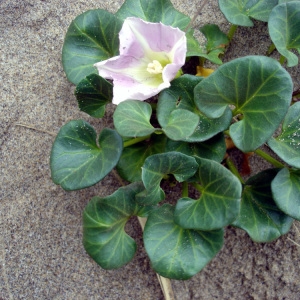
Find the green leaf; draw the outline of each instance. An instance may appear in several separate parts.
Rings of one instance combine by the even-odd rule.
[[[119,39],[118,34],[123,23],[114,15],[104,10],[98,9],[95,10],[90,10],[76,17],[70,25],[66,34],[62,51],[62,59],[63,67],[69,81],[77,85],[84,78],[92,73],[97,73],[96,68],[92,67],[96,63],[108,59],[119,54]]]
[[[276,138],[272,137],[268,142],[268,144],[273,151],[283,160],[290,165],[297,168],[300,168],[300,101],[290,107],[282,125],[282,131],[280,135]]]
[[[283,3],[275,7],[271,12],[268,25],[269,29],[269,33],[271,38],[279,53],[287,58],[287,66],[290,67],[296,66],[298,63],[298,59],[297,55],[291,52],[290,49],[296,49],[300,55],[300,1],[292,1],[294,2]]]
[[[91,74],[85,78],[80,81],[76,88],[75,93],[79,106],[80,110],[85,112],[93,117],[99,118],[103,117],[105,112],[105,108],[106,104],[111,102],[113,90],[112,84],[107,81],[103,78],[95,74]]]
[[[126,0],[120,8],[116,14],[116,16],[123,20],[129,17],[137,17],[149,22],[157,23],[161,22],[166,25],[168,25],[182,29],[186,28],[190,21],[189,17],[183,14],[174,8],[170,0],[154,0],[150,1],[144,0]]]
[[[160,135],[152,134],[149,140],[144,141],[140,143],[124,148],[120,159],[117,165],[117,170],[121,177],[130,182],[138,181],[142,181],[142,167],[146,158],[151,155],[164,152],[165,148],[166,139],[165,135]]]
[[[199,122],[199,116],[187,110],[181,109],[177,109],[173,111],[172,111],[169,117],[167,125],[163,127],[163,131],[170,139],[175,140],[182,140],[187,138],[192,135],[196,128]]]
[[[274,199],[278,207],[285,213],[295,219],[300,220],[300,171],[290,170],[283,168],[276,176],[272,182],[271,187]]]
[[[116,192],[109,196],[103,198],[97,197],[92,198],[85,208],[83,214],[83,245],[88,254],[104,269],[113,269],[121,267],[130,261],[134,256],[136,249],[136,242],[125,232],[124,228],[130,217],[137,214],[140,208],[135,201],[135,195],[144,189],[142,183],[135,183],[125,187],[119,188]]]
[[[142,168],[142,180],[146,189],[145,191],[137,195],[137,201],[142,204],[151,205],[156,204],[162,200],[163,200],[165,196],[164,191],[160,187],[160,182],[165,176],[169,174],[173,174],[177,181],[181,182],[186,180],[194,175],[198,168],[198,164],[194,158],[178,152],[168,152],[150,156],[146,159]]]
[[[199,123],[192,135],[183,137],[181,140],[191,142],[201,142],[209,139],[220,132],[228,128],[231,120],[231,112],[229,108],[224,112],[224,114],[217,119],[210,119],[198,110],[194,101],[194,87],[204,79],[201,77],[189,75],[184,75],[179,78],[172,81],[171,87],[161,92],[158,102],[157,109],[157,117],[160,124],[163,128],[168,125],[169,119],[172,118],[172,113],[177,110],[187,110],[198,116],[199,116]]]
[[[224,54],[225,50],[225,47],[229,44],[229,40],[226,34],[221,31],[217,25],[213,24],[207,24],[200,28],[200,30],[204,35],[207,40],[206,46],[206,50],[207,56],[205,57],[214,63],[218,64],[222,64],[222,62],[220,58],[219,57],[220,54]]]
[[[279,4],[285,3],[288,2],[293,2],[298,1],[299,3],[299,0],[279,0],[278,3]]]
[[[220,162],[223,160],[226,152],[226,146],[224,137],[225,136],[221,133],[204,142],[198,143],[189,143],[180,141],[176,141],[168,140],[166,146],[166,152],[173,151],[180,152],[189,156],[196,156]]]
[[[245,26],[253,26],[253,23],[250,18],[262,21],[267,22],[271,11],[277,4],[279,0],[267,0],[269,1],[263,0],[219,0],[219,5],[220,9],[225,16],[228,21],[236,25]]]
[[[144,242],[146,251],[151,261],[151,265],[158,274],[167,278],[184,280],[190,278],[201,270],[220,250],[223,244],[223,230],[210,231],[206,232],[194,230],[183,229],[174,222],[173,217],[173,212],[174,208],[167,203],[150,214],[147,221],[144,232]]]
[[[187,57],[198,56],[204,57],[208,59],[210,59],[206,52],[206,51],[203,46],[201,46],[194,36],[194,30],[191,29],[186,32],[187,44],[187,51],[186,55]]]
[[[279,210],[272,197],[271,187],[271,183],[278,171],[277,169],[268,169],[251,178],[247,181],[243,191],[240,214],[236,221],[232,224],[246,231],[254,242],[270,242],[287,233],[294,220]]]
[[[241,184],[237,178],[227,169],[219,163],[210,160],[198,158],[196,160],[199,166],[199,176],[201,187],[201,194],[200,198],[196,200],[186,197],[181,199],[177,202],[174,214],[174,219],[177,224],[186,229],[209,230],[219,229],[229,224],[235,220],[239,213],[242,188]]]
[[[121,137],[113,130],[106,128],[101,131],[98,141],[101,148],[97,146],[96,138],[97,140],[96,132],[90,124],[82,120],[72,120],[61,128],[54,142],[51,153],[50,163],[52,180],[66,190],[73,190],[85,188],[94,185],[106,176],[116,165],[121,155],[123,147],[123,142]]]
[[[138,100],[128,100],[120,103],[117,107],[113,115],[114,125],[119,134],[125,137],[140,137],[149,135],[155,131],[155,129],[150,123],[150,119],[152,111],[151,105],[145,102],[142,102]]]
[[[259,56],[246,56],[248,57],[239,58],[220,66],[216,71],[206,78],[201,81],[195,88],[195,102],[199,109],[210,118],[219,118],[230,104],[235,106],[233,113],[239,121],[230,126],[230,135],[235,145],[244,152],[250,152],[256,149],[268,140],[275,131],[284,117],[289,107],[291,100],[293,83],[289,74],[276,60],[267,57]]]
[[[176,10],[172,4],[170,0],[126,0],[116,14],[116,16],[124,20],[128,17],[137,17],[149,22],[157,23],[161,22],[162,23],[176,28],[177,27],[183,31],[187,28],[191,20],[189,17]],[[199,44],[193,35],[193,30],[188,30],[186,34],[187,40],[187,56],[191,56],[198,55],[200,50],[199,48]]]

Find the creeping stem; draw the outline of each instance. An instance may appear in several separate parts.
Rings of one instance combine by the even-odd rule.
[[[237,169],[231,158],[228,156],[226,159],[226,163],[230,171],[239,179],[242,184],[244,184],[245,183],[243,179]]]
[[[199,184],[195,183],[191,183],[192,186],[201,193],[203,192],[204,188]]]
[[[227,35],[230,43],[231,41],[232,40],[235,33],[238,27],[238,25],[232,24],[231,25],[229,31]]]
[[[273,44],[275,43],[271,43],[271,44],[268,49],[266,53],[266,56],[270,56],[276,48],[277,47]]]
[[[280,162],[262,150],[260,149],[256,149],[254,152],[258,155],[263,158],[270,163],[275,167],[280,168],[284,168],[285,166]]]
[[[184,197],[188,197],[188,184],[185,180],[182,184],[182,195],[183,199]]]
[[[146,140],[150,138],[150,135],[146,135],[148,136],[134,138],[130,140],[124,142],[123,147],[125,148],[132,145],[136,144],[142,141]]]
[[[282,55],[280,55],[279,62],[282,66],[283,65],[285,61],[286,58]]]

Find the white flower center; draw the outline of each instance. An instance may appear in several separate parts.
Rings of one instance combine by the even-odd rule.
[[[160,62],[156,60],[153,60],[153,62],[148,64],[147,69],[147,71],[151,74],[161,74],[163,70],[163,68]]]

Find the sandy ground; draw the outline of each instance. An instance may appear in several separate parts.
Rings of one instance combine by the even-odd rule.
[[[91,197],[95,195],[103,196],[112,193],[119,184],[111,175],[95,186],[81,191],[66,192],[51,182],[49,166],[49,153],[56,134],[61,126],[72,119],[84,118],[99,130],[105,126],[111,126],[111,117],[107,116],[101,120],[94,120],[78,110],[73,92],[74,86],[67,81],[62,68],[60,58],[64,35],[71,21],[79,14],[89,9],[102,8],[115,12],[124,1],[68,0],[1,0],[0,5],[0,34],[1,56],[0,83],[1,87],[0,118],[0,176],[1,180],[0,197],[0,300],[25,299],[164,299],[155,274],[150,268],[148,259],[142,245],[141,231],[136,220],[129,221],[128,232],[138,241],[138,252],[134,260],[121,269],[108,271],[102,269],[88,257],[82,245],[81,213]],[[243,231],[232,228],[227,229],[225,235],[225,246],[213,261],[199,274],[187,281],[171,281],[177,300],[192,299],[279,299],[300,300],[300,268],[299,261],[300,249],[290,239],[300,244],[300,235],[294,226],[289,234],[270,244],[254,244]],[[259,34],[254,37],[251,29],[239,29],[225,59],[247,55],[265,53],[269,43],[266,24],[256,22],[255,26]],[[218,23],[225,31],[230,27],[219,11],[216,0],[211,0],[197,20],[197,24],[203,25],[207,22]],[[201,1],[192,0],[186,1],[173,0],[174,5],[181,11],[192,17],[197,10]],[[295,83],[299,85],[299,69],[293,68]],[[25,124],[36,129],[21,127],[16,124]],[[255,172],[260,162],[254,158]],[[172,197],[172,190],[168,196]]]

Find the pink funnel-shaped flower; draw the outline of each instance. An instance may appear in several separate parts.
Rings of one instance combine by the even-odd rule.
[[[157,94],[162,90],[170,86],[170,81],[175,78],[178,72],[185,62],[186,53],[187,49],[185,33],[179,29],[159,23],[154,23],[146,22],[138,18],[130,17],[125,20],[122,28],[119,34],[120,46],[119,50],[120,55],[93,65],[98,68],[99,75],[107,79],[112,79],[114,84],[113,91],[113,103],[117,104],[128,99],[143,100],[147,99]]]

